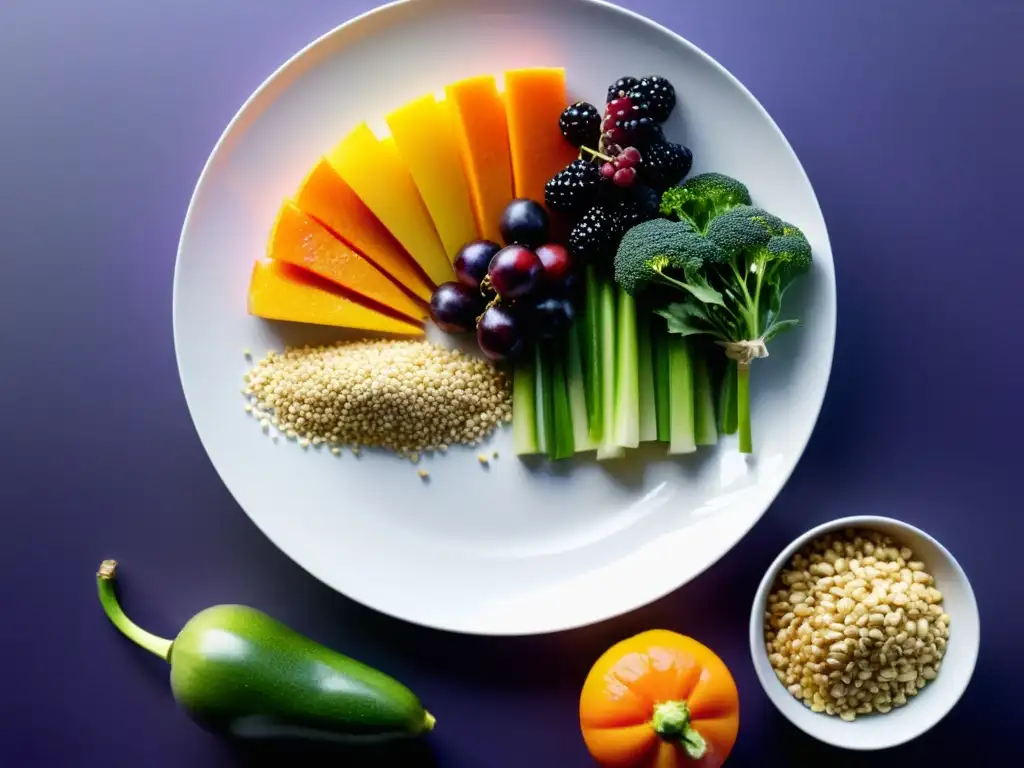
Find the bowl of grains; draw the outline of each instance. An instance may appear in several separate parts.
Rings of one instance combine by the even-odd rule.
[[[754,669],[769,698],[787,719],[811,736],[837,747],[858,750],[884,749],[912,740],[939,722],[959,700],[973,673],[979,648],[980,624],[976,600],[966,575],[950,552],[924,531],[891,518],[860,516],[840,519],[814,528],[791,543],[774,561],[761,582],[752,607],[749,630]]]

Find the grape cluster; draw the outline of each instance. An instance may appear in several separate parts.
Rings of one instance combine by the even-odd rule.
[[[485,355],[495,361],[515,359],[532,339],[553,337],[569,326],[574,318],[573,292],[577,282],[573,258],[564,246],[550,242],[550,225],[547,212],[538,202],[518,198],[506,206],[500,228],[505,245],[485,240],[471,241],[461,248],[454,262],[457,281],[444,283],[435,290],[430,303],[431,318],[440,329],[453,333],[476,331],[478,345]]]

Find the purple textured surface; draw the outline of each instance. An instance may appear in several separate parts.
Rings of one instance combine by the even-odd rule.
[[[577,695],[588,666],[609,643],[654,625],[690,633],[718,651],[737,676],[742,702],[742,730],[730,765],[856,765],[865,759],[816,744],[781,719],[761,693],[748,658],[746,624],[750,598],[763,570],[786,542],[815,523],[854,513],[887,513],[921,526],[951,548],[973,581],[983,617],[982,650],[974,679],[961,703],[940,727],[912,744],[871,758],[873,766],[948,765],[956,754],[989,766],[1009,740],[1024,678],[1019,649],[1024,595],[1015,571],[1024,528],[1019,502],[1022,360],[1019,185],[1024,169],[1024,3],[988,1],[634,0],[624,3],[681,33],[722,62],[753,91],[787,134],[817,190],[832,236],[839,282],[839,334],[831,389],[809,450],[776,504],[739,546],[700,578],[658,603],[611,622],[556,636],[494,640],[447,635],[384,618],[325,588],[278,552],[254,527],[220,484],[192,428],[175,371],[170,319],[172,269],[179,230],[196,178],[221,131],[249,93],[298,47],[373,4],[370,0],[182,0],[161,3],[132,0],[7,0],[0,4],[0,222],[4,268],[0,321],[4,418],[0,534],[9,581],[1,602],[0,766],[59,768],[65,766],[403,765],[454,768],[591,765],[577,731]],[[416,689],[439,719],[439,728],[425,743],[371,754],[249,749],[233,746],[193,726],[174,706],[161,664],[118,637],[97,606],[92,577],[99,560],[113,555],[123,561],[123,596],[139,624],[170,635],[195,611],[220,601],[257,605],[308,635],[382,668]]]

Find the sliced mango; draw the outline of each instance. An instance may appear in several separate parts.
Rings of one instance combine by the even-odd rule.
[[[468,185],[463,171],[458,140],[453,131],[453,121],[449,106],[445,101],[438,103],[431,93],[412,101],[388,115],[387,122],[396,146],[403,160],[408,167],[432,219],[449,259],[453,261],[459,250],[466,243],[479,237]]]
[[[397,334],[423,336],[423,328],[408,321],[375,310],[358,302],[335,285],[301,268],[285,262],[272,260],[256,262],[252,273],[248,297],[248,310],[250,314],[267,319],[307,323]]]
[[[428,303],[434,287],[408,253],[366,206],[350,186],[325,158],[320,160],[304,181],[295,199],[296,205],[304,212],[321,223],[412,293]]]
[[[280,211],[269,241],[268,256],[306,269],[362,297],[416,321],[422,319],[426,314],[422,306],[407,294],[383,272],[359,253],[337,238],[325,227],[304,213],[290,201],[286,201]]]
[[[392,141],[379,141],[366,123],[361,123],[329,153],[328,160],[374,214],[406,249],[436,285],[454,279],[452,266],[411,174]]]
[[[477,76],[453,83],[446,88],[446,100],[452,105],[456,137],[459,141],[462,164],[469,185],[477,228],[482,237],[501,244],[500,221],[503,210],[514,197],[511,160],[505,106],[494,78],[490,76]]]
[[[505,76],[505,95],[508,117],[508,127],[514,182],[515,195],[543,203],[545,183],[556,173],[576,158],[577,150],[562,137],[559,127],[559,117],[567,105],[565,73],[563,68],[526,68],[506,71]]]

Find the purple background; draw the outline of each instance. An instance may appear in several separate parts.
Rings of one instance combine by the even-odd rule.
[[[1022,281],[1021,143],[1024,132],[1024,3],[1008,0],[717,0],[635,0],[625,3],[687,36],[734,72],[773,114],[800,156],[819,195],[833,241],[839,281],[839,334],[831,389],[807,454],[771,511],[736,549],[700,578],[657,604],[605,624],[550,637],[494,640],[447,635],[384,618],[326,589],[278,552],[253,526],[219,482],[194,433],[178,383],[171,334],[171,282],[178,231],[198,173],[221,131],[249,93],[295,50],[373,3],[369,0],[92,0],[6,0],[0,3],[0,245],[4,260],[0,325],[3,429],[1,540],[9,579],[0,604],[0,764],[15,766],[226,766],[291,762],[294,751],[250,752],[196,729],[174,706],[161,664],[117,636],[96,604],[92,574],[103,556],[123,561],[123,598],[137,622],[170,635],[195,611],[217,602],[242,602],[265,609],[293,627],[399,677],[420,693],[440,722],[427,744],[374,755],[364,764],[449,767],[588,766],[575,717],[579,685],[594,658],[613,640],[660,625],[692,634],[719,651],[739,679],[743,725],[731,765],[853,765],[860,759],[816,744],[787,724],[762,695],[747,655],[746,624],[750,597],[763,571],[786,541],[818,522],[853,513],[888,513],[924,527],[952,549],[972,579],[982,610],[983,644],[974,680],[950,719],[916,743],[870,758],[876,766],[941,765],[960,753],[985,766],[1009,740],[1024,683],[1020,576],[1021,519]],[[356,765],[364,758],[310,751],[301,764]]]

